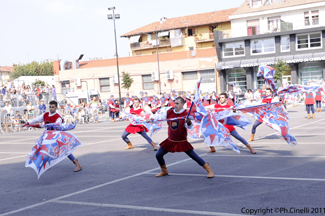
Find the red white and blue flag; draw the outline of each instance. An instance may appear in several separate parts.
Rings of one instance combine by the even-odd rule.
[[[45,125],[46,129],[41,136],[37,141],[33,147],[31,153],[27,155],[25,167],[30,167],[34,169],[37,174],[38,178],[47,170],[63,160],[69,155],[77,148],[81,146],[81,142],[72,134],[64,131],[73,129],[76,125],[68,124],[70,125],[59,124],[49,124]],[[26,125],[30,127],[34,125]]]
[[[279,131],[286,141],[290,146],[294,146],[297,145],[297,141],[295,137],[294,136],[289,134],[289,127],[288,123],[289,119],[287,111],[285,110],[280,102],[275,102],[277,103],[272,103],[249,107],[238,109],[239,110],[250,115],[260,122],[274,129],[275,129],[278,133]]]
[[[263,76],[263,77],[269,86],[271,86],[274,92],[277,93],[276,85],[275,84],[274,79],[275,73],[275,69],[271,67],[267,66],[260,66],[259,69],[259,73],[258,71],[257,77],[262,76]]]

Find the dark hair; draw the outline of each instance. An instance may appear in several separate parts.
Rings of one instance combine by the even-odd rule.
[[[139,101],[140,104],[140,99],[137,97],[136,97],[132,100],[135,101]]]
[[[180,100],[182,104],[185,104],[186,102],[184,98],[179,96],[179,97],[176,98],[175,101],[178,100]]]
[[[53,100],[48,103],[51,105],[55,105],[57,108],[58,104],[56,101]]]
[[[226,97],[224,98],[228,98],[228,95],[225,93],[221,93],[220,96],[223,95]]]
[[[272,93],[273,92],[271,88],[266,88],[266,90],[268,90]]]

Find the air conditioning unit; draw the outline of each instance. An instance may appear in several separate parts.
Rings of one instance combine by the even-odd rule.
[[[158,71],[153,71],[155,72],[151,72],[151,77],[152,81],[159,81]]]
[[[114,84],[118,84],[118,77],[116,73],[114,76],[113,74],[113,82]]]
[[[75,86],[81,86],[81,79],[79,78],[75,78],[74,80]]]
[[[173,80],[174,79],[173,74],[173,70],[168,70],[167,72],[166,70],[167,79],[169,80]]]

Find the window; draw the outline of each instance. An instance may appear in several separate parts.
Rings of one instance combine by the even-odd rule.
[[[313,80],[317,81],[322,79],[323,77],[323,63],[321,62],[310,62],[308,63],[300,63],[299,66],[299,78],[300,84],[306,85],[309,82]]]
[[[64,81],[62,81],[61,84],[62,94],[67,94],[65,93],[70,92],[70,81],[68,80]]]
[[[185,72],[181,73],[183,74],[183,80],[197,80],[197,72],[195,71],[193,72]]]
[[[287,36],[281,36],[281,43],[280,41],[281,45],[281,52],[286,52],[290,51],[290,39],[289,35]]]
[[[190,52],[192,50],[194,50],[194,47],[189,47]]]
[[[275,42],[274,38],[269,38],[271,39],[255,40],[251,40],[251,45],[250,43],[251,49],[251,53],[254,54],[261,54],[274,53],[275,51]]]
[[[319,16],[318,11],[311,11],[312,21],[312,25],[318,25],[319,23]]]
[[[268,18],[268,28],[269,32],[280,32],[281,24],[281,17],[279,16],[275,17],[272,17]]]
[[[152,81],[151,75],[142,75],[143,86],[143,90],[150,90],[154,89],[154,81]]]
[[[260,34],[259,19],[255,19],[257,20],[248,20],[247,23],[247,33],[249,36],[254,35],[258,35]]]
[[[304,12],[304,18],[305,26],[315,25],[319,25],[319,11],[317,10],[315,11],[310,11]]]
[[[237,69],[232,69],[226,70],[226,76],[228,85],[230,83],[236,83],[237,86],[243,91],[247,88],[246,77],[246,72],[244,68],[235,68]]]
[[[322,46],[321,39],[321,33],[310,33],[312,34],[297,35],[297,50],[307,49],[310,48],[320,48]]]
[[[237,56],[241,56],[245,55],[245,46],[244,42],[239,42],[235,43],[227,43],[223,44],[223,56],[226,57]]]
[[[108,78],[103,78],[99,80],[100,82],[100,91],[103,92],[110,92],[110,79]]]
[[[262,0],[252,0],[252,7],[257,7],[262,6]]]
[[[193,36],[195,33],[194,28],[188,28],[187,30],[188,36]]]

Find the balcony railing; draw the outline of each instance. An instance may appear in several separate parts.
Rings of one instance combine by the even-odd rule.
[[[204,42],[213,41],[214,39],[214,34],[212,33],[202,33],[204,34],[199,34],[195,35],[195,41],[199,43],[200,42]]]
[[[150,40],[152,41],[138,42],[130,44],[131,51],[132,50],[145,49],[156,48],[157,46],[156,40]],[[159,47],[164,46],[170,46],[170,40],[168,37],[167,39],[163,38],[165,39],[160,39],[157,41],[159,46]]]
[[[315,20],[312,20],[312,24],[309,23],[304,20],[298,20],[294,22],[286,22],[282,21],[277,24],[272,23],[265,25],[254,26],[241,28],[235,28],[231,30],[228,30],[218,31],[220,40],[221,39],[233,38],[237,37],[250,36],[254,35],[267,34],[279,32],[283,32],[301,29],[306,29],[306,31],[308,31],[307,29],[310,28],[323,26],[325,25],[320,25],[318,20],[314,21]],[[245,26],[246,24],[247,23],[243,24]]]

